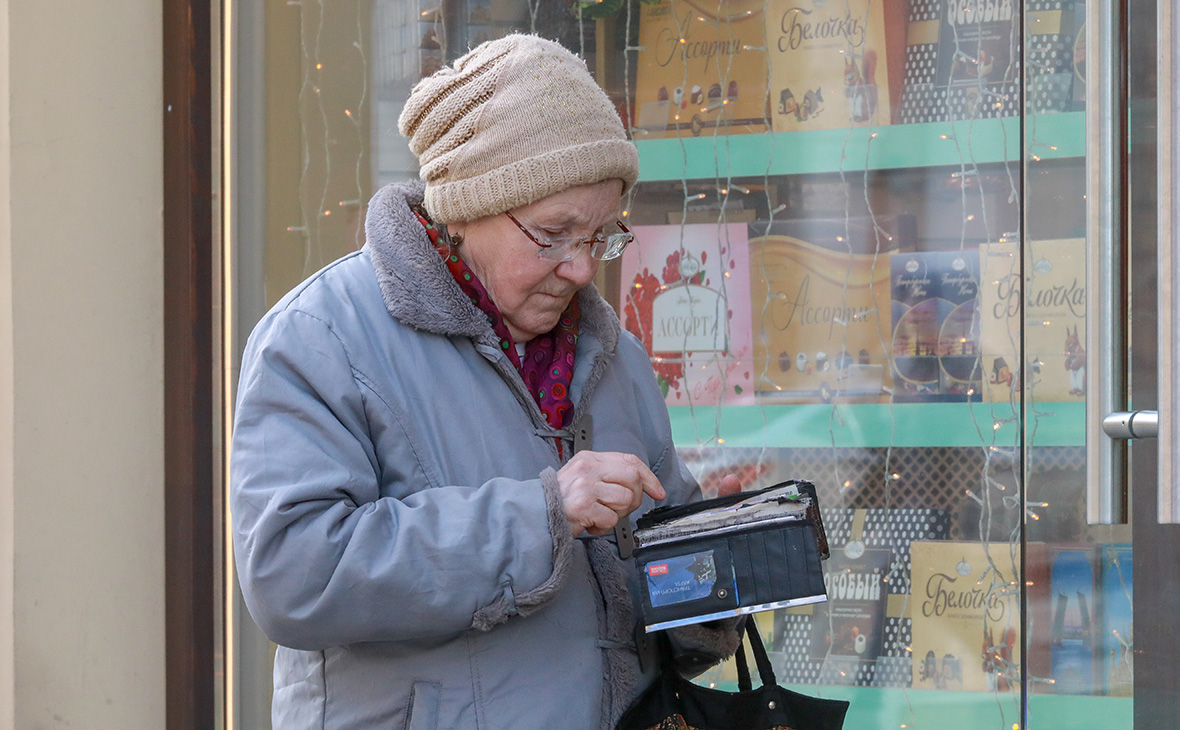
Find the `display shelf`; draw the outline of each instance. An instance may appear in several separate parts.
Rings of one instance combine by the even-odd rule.
[[[1002,693],[862,688],[809,685],[784,685],[789,689],[806,695],[850,701],[850,706],[843,726],[847,728],[939,728],[952,727],[956,730],[992,730],[1025,727],[1019,715],[1019,697]],[[1075,695],[1035,695],[1029,696],[1028,727],[1059,727],[1074,730],[1103,730],[1132,727],[1134,702],[1131,698]],[[718,683],[718,689],[734,691],[737,683]]]
[[[646,140],[637,135],[641,181],[720,179],[925,167],[972,165],[1019,160],[1022,147],[1020,117],[1005,118],[782,133],[690,136]],[[1036,160],[1084,156],[1085,122],[1083,111],[1034,116],[1027,119],[1028,154]]]
[[[789,448],[846,447],[1013,447],[1019,443],[1018,424],[1009,405],[984,403],[911,403],[897,404],[671,406],[669,410],[676,446],[712,445],[728,447],[785,447]],[[1084,446],[1085,403],[1078,402],[1039,403],[1030,411],[1025,438],[1027,446]]]

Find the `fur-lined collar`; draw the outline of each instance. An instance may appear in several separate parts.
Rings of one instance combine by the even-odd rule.
[[[484,314],[473,305],[453,279],[410,207],[423,202],[424,186],[418,183],[388,185],[377,192],[370,202],[366,223],[367,248],[371,256],[384,302],[394,318],[417,329],[448,336],[464,336],[495,348],[498,341]],[[617,347],[620,329],[617,315],[591,284],[578,293],[582,316],[580,327],[601,341],[605,354],[612,355]]]

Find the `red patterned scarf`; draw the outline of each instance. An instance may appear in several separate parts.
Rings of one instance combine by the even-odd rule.
[[[432,243],[439,252],[452,276],[464,293],[486,316],[499,340],[499,345],[517,370],[550,426],[556,429],[565,427],[572,412],[572,401],[569,394],[569,386],[573,375],[580,315],[577,298],[573,298],[552,331],[528,341],[522,361],[501,314],[474,273],[461,258],[450,251],[448,246],[440,243],[440,233],[421,206],[414,206],[414,212],[425,229]]]

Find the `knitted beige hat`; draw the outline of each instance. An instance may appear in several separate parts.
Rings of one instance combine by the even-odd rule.
[[[453,63],[416,84],[399,119],[399,128],[421,163],[420,177],[426,182],[425,206],[437,223],[468,221],[514,209],[572,187],[618,177],[628,190],[638,178],[638,153],[628,140],[614,106],[589,74],[583,62],[559,44],[531,35],[516,34],[481,44]]]

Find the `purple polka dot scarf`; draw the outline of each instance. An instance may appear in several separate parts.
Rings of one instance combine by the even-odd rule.
[[[550,426],[556,429],[565,428],[572,412],[572,401],[568,393],[574,369],[580,312],[576,296],[562,314],[556,327],[548,333],[534,338],[526,344],[523,360],[518,354],[514,343],[501,314],[474,273],[445,243],[440,244],[440,233],[420,205],[412,208],[425,229],[432,243],[442,256],[449,271],[464,293],[486,316],[499,340],[499,345],[517,370]]]

